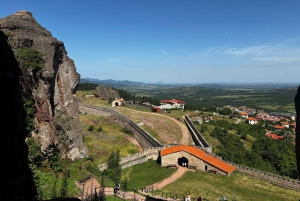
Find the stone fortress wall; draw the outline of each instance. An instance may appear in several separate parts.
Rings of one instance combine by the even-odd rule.
[[[205,150],[210,153],[212,153],[212,149],[211,147],[199,131],[198,131],[193,123],[190,118],[186,115],[185,116],[185,122],[189,130],[196,145],[201,147]]]

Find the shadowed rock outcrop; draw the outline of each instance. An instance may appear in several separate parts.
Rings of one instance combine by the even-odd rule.
[[[67,56],[67,52],[62,42],[53,37],[51,33],[36,22],[30,11],[18,11],[17,13],[0,19],[0,28],[13,55],[18,59],[18,51],[28,49],[38,51],[42,56],[44,63],[43,68],[27,65],[23,65],[19,60],[17,64],[10,59],[6,59],[8,64],[6,66],[7,70],[3,73],[10,74],[13,65],[19,68],[18,74],[14,73],[20,86],[19,91],[13,91],[22,97],[22,101],[28,103],[32,102],[32,107],[34,111],[33,119],[35,123],[31,133],[27,136],[33,137],[39,141],[44,151],[49,145],[54,144],[58,146],[65,156],[73,160],[82,156],[88,156],[88,152],[83,140],[78,114],[78,104],[73,95],[76,91],[80,76],[77,72],[73,61]],[[18,121],[14,121],[14,125],[18,124]]]
[[[111,87],[109,86],[105,86],[99,85],[101,86],[97,86],[94,93],[101,99],[105,100],[109,100],[110,98],[114,99],[117,98],[119,99],[120,97],[117,90],[115,90]]]

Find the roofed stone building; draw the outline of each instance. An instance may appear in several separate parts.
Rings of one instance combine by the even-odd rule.
[[[197,170],[201,170],[210,172],[211,171],[219,174],[226,175],[230,175],[235,169],[235,167],[204,151],[193,146],[183,145],[178,145],[180,146],[169,147],[161,149],[160,153],[161,165],[166,167],[172,165],[188,167],[192,167],[196,169]]]

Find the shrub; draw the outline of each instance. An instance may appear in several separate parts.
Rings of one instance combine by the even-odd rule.
[[[121,132],[125,133],[132,136],[133,135],[134,135],[133,131],[130,130],[125,127],[124,126],[121,130]]]
[[[94,125],[90,125],[88,128],[88,131],[93,131],[94,129]]]
[[[98,127],[97,131],[100,132],[104,131],[103,130],[102,126],[101,126],[99,127]]]
[[[37,50],[32,48],[25,48],[21,49],[17,49],[16,52],[16,58],[20,65],[20,66],[29,68],[30,67],[31,67],[36,70],[41,70],[44,66],[44,62],[45,62],[43,58],[44,54]]]

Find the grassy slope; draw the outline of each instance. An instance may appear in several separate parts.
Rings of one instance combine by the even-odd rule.
[[[181,192],[180,193],[184,195],[191,193],[192,197],[196,197],[200,196],[208,200],[219,200],[220,196],[224,196],[228,198],[228,200],[258,201],[271,201],[278,200],[293,201],[298,200],[300,196],[299,192],[268,183],[266,181],[247,175],[245,175],[237,171],[228,177],[226,176],[211,174],[206,172],[200,171],[195,172],[188,172],[176,181],[173,183],[163,188],[162,191],[167,192],[172,192],[176,189],[177,193]]]

